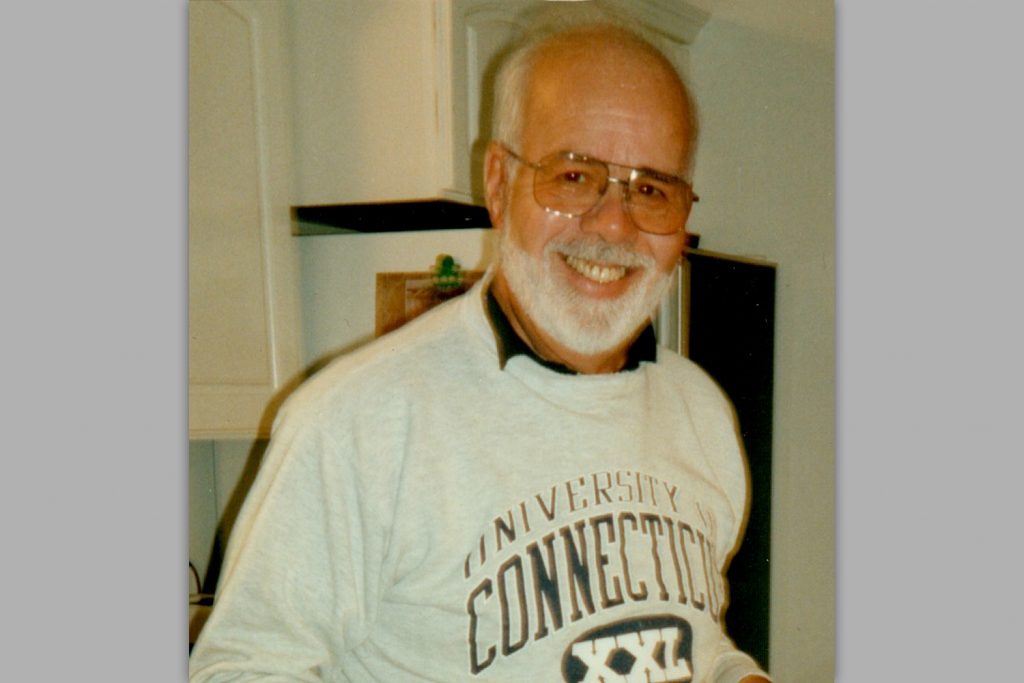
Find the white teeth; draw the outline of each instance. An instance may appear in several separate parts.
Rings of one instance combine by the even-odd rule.
[[[627,269],[623,266],[605,266],[586,261],[571,255],[566,255],[565,259],[568,265],[587,278],[602,284],[618,280],[624,277]]]

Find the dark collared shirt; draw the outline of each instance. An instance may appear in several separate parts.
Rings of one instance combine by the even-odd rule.
[[[541,359],[518,334],[512,326],[490,288],[486,294],[488,316],[495,334],[500,368],[504,368],[509,359],[518,354],[525,355],[541,365],[563,374],[579,374],[575,371],[561,363]],[[656,338],[652,324],[648,324],[638,337],[628,349],[626,363],[620,371],[629,371],[637,369],[642,361],[655,362],[657,357]]]

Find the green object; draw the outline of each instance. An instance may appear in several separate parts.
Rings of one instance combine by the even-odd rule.
[[[442,291],[447,291],[460,288],[463,284],[463,277],[461,271],[461,267],[450,254],[439,254],[435,262],[435,266],[433,272],[433,281],[436,288]]]

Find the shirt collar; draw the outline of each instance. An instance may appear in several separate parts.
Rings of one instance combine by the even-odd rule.
[[[537,363],[554,371],[564,374],[579,374],[564,364],[546,360],[538,356],[528,344],[518,334],[512,326],[489,286],[486,292],[486,310],[496,338],[499,366],[502,370],[511,358],[520,354],[527,356]],[[656,336],[652,324],[648,324],[628,349],[626,363],[620,371],[630,371],[639,368],[641,362],[655,362],[657,357],[657,347]]]

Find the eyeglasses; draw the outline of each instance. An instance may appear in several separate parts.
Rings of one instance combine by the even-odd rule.
[[[645,168],[631,168],[570,152],[555,152],[544,157],[537,162],[529,162],[505,146],[510,157],[534,170],[533,194],[538,204],[550,213],[572,218],[584,215],[596,206],[607,190],[610,183],[622,184],[625,209],[639,230],[659,235],[670,235],[683,230],[693,203],[699,201],[690,184],[680,177]],[[611,177],[609,165],[630,169],[627,178]]]

